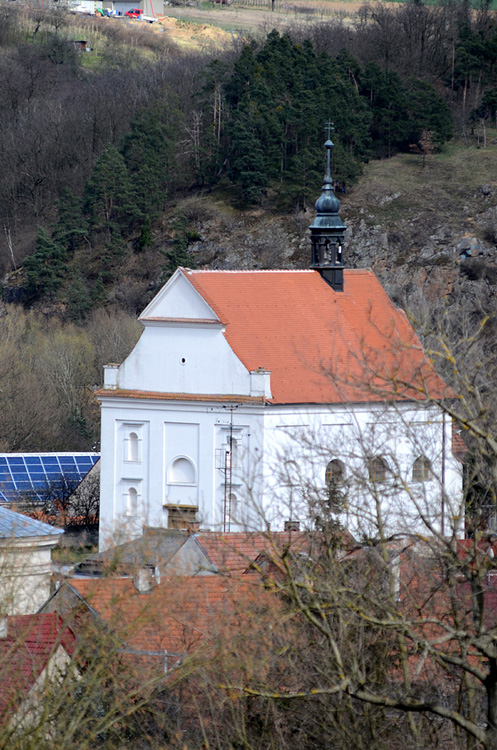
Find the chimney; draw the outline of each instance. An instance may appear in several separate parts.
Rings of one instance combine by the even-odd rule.
[[[300,522],[295,520],[288,520],[290,521],[285,521],[284,528],[285,532],[299,532],[300,530]]]
[[[256,397],[272,398],[270,384],[270,380],[271,372],[261,367],[250,372],[250,395]]]
[[[120,365],[116,364],[109,364],[104,366],[104,388],[114,390],[118,388],[118,377],[119,369]]]
[[[0,639],[6,639],[8,636],[8,618],[6,617],[1,617],[0,620]]]
[[[154,576],[154,571],[151,567],[147,566],[140,569],[135,573],[133,581],[136,590],[141,594],[147,594],[151,593],[156,584]]]

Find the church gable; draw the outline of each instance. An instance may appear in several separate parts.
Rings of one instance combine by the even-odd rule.
[[[139,320],[145,324],[148,322],[169,320],[204,321],[220,322],[219,318],[186,277],[182,269],[178,269],[172,277],[153,299],[141,314]]]

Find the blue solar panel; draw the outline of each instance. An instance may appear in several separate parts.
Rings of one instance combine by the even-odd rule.
[[[41,466],[41,461],[40,457],[36,456],[26,456],[25,458],[24,456],[25,464],[28,466]]]
[[[79,483],[99,459],[99,454],[6,454],[0,455],[0,503],[4,501],[10,502],[25,498],[37,498],[41,500],[47,496],[47,487],[56,492],[58,482],[68,482],[72,485]]]

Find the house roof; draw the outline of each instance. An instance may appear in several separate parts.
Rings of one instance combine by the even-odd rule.
[[[308,533],[294,532],[275,532],[271,533],[253,532],[234,532],[230,533],[212,532],[201,532],[195,535],[198,542],[205,551],[211,561],[221,573],[234,574],[243,574],[258,557],[263,553],[270,558],[274,557],[278,559],[284,550],[290,550],[296,552],[309,549],[312,545],[312,539]]]
[[[190,651],[219,629],[227,625],[245,609],[244,602],[257,602],[263,594],[259,579],[244,577],[230,578],[216,575],[198,577],[184,576],[167,578],[148,593],[139,593],[131,579],[71,579],[69,583],[116,633],[126,642],[127,646],[139,651],[166,652],[179,655]]]
[[[7,539],[11,540],[21,538],[57,536],[64,533],[63,529],[59,529],[43,522],[29,517],[6,508],[0,507],[0,540]]]
[[[9,720],[18,709],[60,645],[71,655],[74,651],[75,638],[71,630],[64,624],[57,613],[24,615],[7,618],[7,638],[0,637],[0,722],[4,719]]]
[[[344,292],[335,292],[316,271],[199,271],[180,269],[225,326],[225,336],[232,349],[248,370],[264,369],[271,371],[272,403],[333,403],[417,399],[449,395],[446,386],[434,370],[405,314],[395,307],[373,273],[363,269],[345,270],[344,275]]]
[[[108,573],[112,570],[117,570],[122,574],[133,574],[140,566],[151,565],[159,567],[162,576],[170,562],[176,571],[177,559],[177,554],[181,549],[191,550],[190,561],[191,574],[195,573],[193,569],[198,567],[198,572],[216,572],[203,549],[199,546],[194,536],[185,531],[169,529],[148,527],[144,530],[144,534],[137,539],[88,556],[75,569],[80,573]],[[187,562],[182,561],[182,570]],[[194,554],[198,551],[199,555]]]

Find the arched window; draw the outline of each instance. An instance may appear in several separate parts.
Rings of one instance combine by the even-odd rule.
[[[414,462],[412,469],[412,482],[422,482],[429,481],[433,476],[432,467],[430,461],[424,456],[419,456]]]
[[[190,459],[183,457],[179,457],[173,461],[169,468],[167,479],[169,484],[195,484],[196,473],[194,465]]]
[[[139,438],[137,432],[129,432],[127,439],[127,452],[126,459],[129,461],[135,461],[135,462],[139,460]]]
[[[327,487],[335,486],[343,482],[345,478],[345,466],[343,462],[338,459],[332,459],[328,464],[325,471],[325,482]]]
[[[138,493],[135,487],[128,487],[126,494],[126,515],[131,516],[136,516],[138,509]]]
[[[385,482],[388,478],[389,472],[389,468],[388,464],[384,458],[380,456],[376,456],[369,459],[368,464],[368,468],[369,478],[373,483]]]

